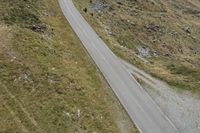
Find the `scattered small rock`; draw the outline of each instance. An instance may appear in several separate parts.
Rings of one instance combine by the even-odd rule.
[[[94,11],[100,13],[104,11],[108,6],[102,1],[100,0],[96,0],[96,2],[92,4],[91,4],[90,8]]]
[[[171,32],[170,35],[174,37],[178,37],[179,33],[175,31]]]
[[[71,116],[70,113],[69,113],[65,111],[62,112],[69,117]]]
[[[111,30],[109,28],[105,28],[105,32],[110,36],[113,34]]]
[[[14,57],[9,61],[13,62],[17,57]]]
[[[149,32],[154,31],[155,32],[159,30],[160,28],[160,26],[152,23],[147,25],[146,24],[145,28],[148,29]]]
[[[31,29],[36,32],[39,32],[44,33],[47,29],[46,25],[44,24],[35,24],[33,25],[32,25]]]
[[[79,108],[77,111],[77,117],[80,118],[81,112]]]
[[[143,57],[151,57],[150,50],[149,48],[143,47],[138,47],[137,49],[139,53],[140,56]]]
[[[183,29],[186,33],[191,34],[191,28],[187,27],[184,27]]]

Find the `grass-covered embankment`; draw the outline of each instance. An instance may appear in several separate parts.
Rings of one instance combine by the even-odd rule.
[[[90,132],[115,133],[120,131],[119,126],[119,121],[115,118],[120,118],[119,116],[127,117],[112,95],[100,81],[102,81],[95,66],[90,61],[77,37],[75,35],[62,14],[57,0],[0,0],[0,87],[0,132],[5,133],[19,133],[23,132],[42,133],[59,133]],[[114,111],[119,113],[113,113]]]
[[[200,97],[200,30],[200,2],[197,0],[188,1],[190,0],[183,1],[179,0],[172,1],[158,0],[160,1],[152,0],[139,1],[123,0],[117,1],[95,0],[74,0],[76,5],[88,21],[108,45],[115,54],[149,73],[154,76],[166,82],[179,90],[185,92],[185,89]]]

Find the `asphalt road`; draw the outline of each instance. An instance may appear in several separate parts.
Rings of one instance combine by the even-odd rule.
[[[136,125],[138,129],[141,133],[178,133],[178,131],[171,121],[170,121],[155,103],[152,99],[147,93],[137,82],[133,77],[127,70],[126,68],[107,46],[100,38],[78,11],[73,4],[71,0],[60,0],[60,5],[62,10],[64,14],[74,31],[77,35],[81,41],[85,48],[100,70],[112,89],[119,100],[123,106],[126,110],[132,120]]]

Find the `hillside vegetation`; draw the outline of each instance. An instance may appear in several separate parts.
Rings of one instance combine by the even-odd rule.
[[[200,94],[200,0],[113,0],[115,1],[107,0],[74,0],[77,6],[85,17],[114,52],[120,57],[141,68],[152,75],[165,81],[179,90],[188,90],[198,95]]]
[[[117,101],[110,90],[104,82],[98,71],[87,55],[78,39],[73,32],[62,14],[57,0],[0,0],[0,133],[50,133],[76,133],[80,132],[95,133],[115,133],[120,132],[121,128],[124,128],[131,132],[137,132],[133,126],[125,112]]]

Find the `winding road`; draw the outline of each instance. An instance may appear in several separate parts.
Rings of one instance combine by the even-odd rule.
[[[138,129],[141,133],[178,133],[178,131],[171,121],[169,120],[152,99],[142,87],[138,83],[131,74],[122,63],[119,59],[107,46],[96,33],[87,22],[81,15],[75,7],[72,0],[60,0],[60,5],[63,12],[66,18],[77,35],[81,41],[85,48],[100,70],[110,86],[117,97],[129,115],[132,120],[136,125]]]

